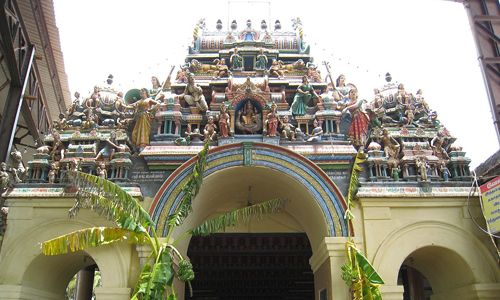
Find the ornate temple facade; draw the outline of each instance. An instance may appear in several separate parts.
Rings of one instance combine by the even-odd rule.
[[[102,285],[95,290],[97,299],[129,299],[140,270],[149,252],[144,246],[122,242],[57,256],[43,256],[39,243],[71,231],[94,226],[110,226],[111,222],[90,211],[81,211],[76,218],[69,219],[67,211],[73,206],[77,192],[69,183],[67,171],[77,170],[107,179],[118,184],[139,201],[156,225],[152,228],[160,238],[167,238],[167,216],[179,205],[182,189],[205,142],[211,141],[202,187],[193,205],[193,211],[172,238],[214,216],[258,202],[275,198],[287,198],[291,200],[283,212],[212,236],[187,239],[178,247],[192,263],[196,276],[193,282],[194,299],[351,299],[348,286],[342,278],[342,266],[348,262],[346,244],[353,241],[386,283],[379,288],[384,299],[500,299],[500,272],[493,243],[474,223],[484,224],[477,193],[471,190],[470,160],[424,97],[422,91],[408,91],[387,73],[385,86],[376,87],[373,99],[358,99],[357,86],[342,74],[333,74],[328,64],[315,62],[303,37],[301,20],[296,18],[291,30],[283,30],[279,21],[272,25],[248,22],[242,26],[234,22],[225,30],[220,22],[210,29],[202,19],[196,24],[192,43],[184,63],[164,81],[152,76],[152,87],[127,91],[117,91],[111,85],[95,87],[91,95],[77,95],[65,114],[61,115],[25,170],[17,170],[3,187],[9,210],[5,235],[0,255],[0,299],[65,299],[65,288],[75,273],[96,265],[102,275]],[[349,207],[355,160],[363,158],[352,207]],[[184,284],[177,283],[176,289],[184,299]],[[356,218],[345,220],[348,210]]]

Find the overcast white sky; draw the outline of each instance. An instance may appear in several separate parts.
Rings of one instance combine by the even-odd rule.
[[[193,30],[199,18],[205,18],[208,30],[215,30],[216,19],[221,19],[226,31],[228,22],[236,19],[241,29],[249,18],[257,30],[264,18],[272,27],[276,19],[280,20],[284,29],[291,29],[291,19],[298,17],[302,20],[306,43],[311,44],[311,53],[318,64],[324,60],[329,61],[334,78],[341,73],[346,75],[347,81],[358,86],[360,97],[372,101],[373,89],[384,84],[384,73],[391,72],[394,81],[404,83],[407,91],[414,93],[422,88],[426,100],[432,109],[436,110],[442,123],[457,138],[456,145],[462,145],[474,168],[496,152],[499,148],[467,15],[462,4],[451,1],[435,0],[364,0],[328,1],[313,0],[298,2],[276,0],[271,2],[259,1],[214,1],[116,0],[94,0],[78,1],[54,0],[57,24],[59,28],[66,69],[72,94],[77,90],[84,97],[89,95],[94,85],[103,85],[109,73],[115,76],[114,88],[125,92],[132,88],[150,87],[150,77],[154,75],[165,81],[172,65],[180,66],[193,40]],[[327,73],[322,66],[322,75]]]

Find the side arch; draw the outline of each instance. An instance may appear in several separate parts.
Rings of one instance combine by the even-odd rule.
[[[410,263],[424,275],[429,281],[435,294],[446,292],[461,287],[479,283],[499,283],[500,273],[491,254],[483,243],[476,237],[469,232],[455,225],[437,221],[421,221],[407,224],[388,235],[374,254],[373,264],[388,285],[397,285],[398,271],[407,258],[411,257]]]
[[[73,231],[98,225],[85,221],[72,219],[68,220],[47,221],[29,231],[13,243],[3,255],[0,271],[0,281],[1,285],[21,286],[40,291],[45,291],[51,294],[64,296],[66,286],[76,272],[85,267],[93,264],[97,264],[101,272],[103,287],[122,288],[129,288],[131,256],[132,246],[126,242],[85,249],[76,252],[53,256],[46,256],[41,253],[40,243],[53,238]]]
[[[347,227],[343,218],[346,207],[344,199],[336,185],[318,166],[306,158],[282,147],[261,143],[237,143],[211,149],[207,159],[208,164],[203,176],[208,177],[216,173],[230,169],[235,171],[234,176],[240,176],[251,170],[270,170],[269,174],[265,173],[259,173],[263,176],[273,176],[271,172],[278,172],[290,179],[290,186],[296,185],[309,192],[311,201],[308,205],[316,206],[321,213],[321,217],[326,229],[325,236],[347,236]],[[197,158],[195,156],[177,169],[165,182],[159,190],[151,206],[149,212],[156,224],[156,229],[159,236],[165,236],[167,229],[165,225],[167,215],[177,208],[182,195],[181,191],[182,185],[186,182],[190,172]],[[301,217],[294,214],[295,219]]]

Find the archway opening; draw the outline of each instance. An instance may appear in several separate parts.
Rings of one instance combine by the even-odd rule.
[[[402,285],[404,287],[403,300],[430,300],[431,295],[433,295],[432,289],[426,277],[416,269],[410,266],[402,265],[399,271],[398,276],[398,285]]]
[[[26,270],[25,274],[22,281],[23,286],[29,287],[52,299],[67,299],[67,289],[73,279],[78,273],[85,274],[86,277],[81,279],[80,281],[90,286],[90,290],[83,294],[90,295],[90,298],[73,298],[76,300],[92,300],[94,271],[98,268],[96,262],[87,252],[81,250],[76,252],[71,252],[66,254],[53,256],[46,256],[42,254],[38,255],[31,263]],[[46,299],[41,296],[40,299]]]
[[[474,277],[468,263],[457,253],[447,248],[436,246],[428,246],[416,250],[406,257],[399,271],[398,278],[398,284],[403,285],[405,289],[404,292],[404,299],[420,299],[424,300],[429,299],[431,295],[445,293],[474,283]]]
[[[102,286],[101,274],[98,266],[95,264],[84,268],[78,271],[73,277],[69,283],[66,289],[66,296],[68,300],[96,300],[95,289],[98,287]]]
[[[206,237],[195,237],[191,239],[187,253],[191,260],[195,274],[195,278],[192,283],[194,300],[203,299],[218,299],[222,300],[237,299],[254,299],[267,300],[294,299],[299,300],[314,299],[314,276],[309,263],[312,253],[311,246],[307,237],[304,233],[229,233],[224,234],[216,234]]]

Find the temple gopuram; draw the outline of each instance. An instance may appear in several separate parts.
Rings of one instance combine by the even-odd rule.
[[[180,299],[331,299],[355,299],[344,266],[349,263],[351,250],[360,251],[385,284],[375,283],[384,299],[500,299],[500,273],[494,244],[474,223],[485,224],[476,191],[471,190],[470,160],[428,102],[422,90],[410,91],[387,72],[384,86],[374,86],[373,99],[359,99],[356,78],[348,78],[325,62],[316,62],[304,37],[302,22],[297,18],[284,30],[278,20],[273,24],[251,20],[242,25],[235,22],[225,29],[220,21],[210,27],[201,19],[194,27],[193,40],[184,60],[171,69],[168,78],[151,77],[151,86],[125,91],[115,90],[110,77],[107,86],[96,86],[90,95],[75,94],[73,102],[54,124],[25,169],[13,167],[3,188],[9,210],[0,258],[0,299],[65,299],[66,288],[73,275],[79,273],[82,288],[96,270],[100,270],[102,285],[95,289],[96,299],[130,299],[135,283],[151,249],[146,245],[121,242],[55,256],[44,256],[39,244],[74,230],[99,226],[114,226],[113,222],[89,210],[81,210],[75,218],[68,218],[68,211],[74,204],[79,191],[71,183],[69,172],[79,171],[100,177],[117,184],[138,201],[156,225],[149,229],[161,239],[175,239],[191,228],[221,214],[273,198],[285,198],[291,200],[282,212],[220,233],[186,238],[175,247],[192,263],[195,276],[190,297],[187,284],[174,282]],[[178,207],[198,154],[208,141],[209,149],[203,182],[189,217],[169,236],[168,215]]]

